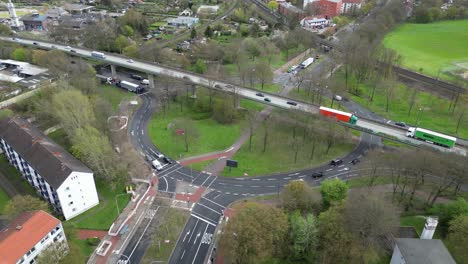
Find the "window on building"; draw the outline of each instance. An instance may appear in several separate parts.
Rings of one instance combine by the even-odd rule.
[[[76,208],[73,208],[72,211],[75,212],[76,210]]]
[[[71,189],[68,187],[65,188],[66,192],[67,191]]]
[[[70,200],[69,205],[72,205],[73,203],[73,201],[71,201]]]
[[[69,194],[68,197],[71,198],[71,194]]]

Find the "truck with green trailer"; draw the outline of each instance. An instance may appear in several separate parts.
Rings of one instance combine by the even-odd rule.
[[[428,142],[434,144],[446,147],[451,148],[455,145],[456,141],[456,138],[451,136],[446,135],[436,132],[428,130],[421,128],[409,127],[407,133],[406,131],[406,136],[409,137],[414,138]]]

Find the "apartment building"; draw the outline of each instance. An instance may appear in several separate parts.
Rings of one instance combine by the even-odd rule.
[[[94,180],[93,172],[61,147],[50,139],[24,119],[16,118],[9,118],[0,121],[0,147],[10,162],[36,190],[38,194],[44,198],[58,213],[62,214],[66,220],[70,219],[78,215],[99,204],[99,201]]]
[[[58,219],[41,210],[25,212],[6,227],[0,231],[0,264],[33,264],[38,256],[46,249],[55,244],[65,254],[68,250],[67,240],[61,223]]]

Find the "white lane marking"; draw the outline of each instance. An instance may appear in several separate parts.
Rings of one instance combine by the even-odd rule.
[[[213,223],[199,216],[198,216],[192,212],[191,216],[192,216],[208,224],[212,225],[216,227],[216,224]]]
[[[204,180],[200,186],[203,186],[207,180],[212,176],[208,175],[205,180]]]
[[[144,130],[142,128],[141,132],[141,135],[144,135]]]
[[[338,172],[342,171],[346,171],[350,169],[348,168],[344,168],[340,170],[338,170]]]
[[[236,187],[243,187],[243,185],[233,185]]]
[[[208,206],[201,203],[198,203],[198,205],[202,206],[212,211],[217,214],[221,215],[222,213],[221,211],[221,213],[209,207]]]
[[[181,259],[183,258],[185,254],[185,250],[184,250],[182,255],[181,256],[180,260]]]
[[[147,230],[153,219],[155,214],[154,214],[148,222],[144,229],[135,246],[132,251],[128,257],[130,259],[133,254],[141,241],[143,236],[144,236]],[[156,213],[159,208],[159,206],[156,210]]]
[[[288,176],[294,176],[299,174],[299,172],[295,172],[297,173],[288,174]]]
[[[266,179],[269,181],[273,181],[277,179],[269,178],[271,179]]]
[[[256,179],[252,179],[252,181],[260,181],[260,179],[254,178]]]
[[[199,232],[196,236],[193,244],[196,244],[196,242],[198,238],[198,236],[199,238],[201,234]],[[208,226],[208,225],[207,224],[207,226]]]
[[[328,171],[332,171],[334,169],[331,168],[326,170],[328,173]]]
[[[134,131],[132,129],[131,134],[133,137],[134,135]]]
[[[250,186],[254,188],[259,188],[261,186]]]
[[[226,183],[221,182],[217,183],[221,185],[226,185]]]
[[[299,178],[303,178],[307,176],[306,175],[303,175],[299,176]]]
[[[245,178],[235,178],[238,180],[245,180]]]
[[[189,234],[192,233],[189,231],[191,230],[187,231],[186,236],[185,234],[184,238],[182,242],[185,242],[186,239]]]
[[[202,243],[199,243],[199,245],[196,252],[195,256],[194,256],[192,264],[194,264],[195,261],[197,256]],[[203,234],[205,234],[207,230],[208,226],[208,224],[205,229]]]
[[[210,188],[212,184],[216,181],[217,177],[215,176],[213,176],[213,181],[206,187],[209,188]]]
[[[200,198],[208,201],[216,205],[217,205],[222,208],[224,208],[226,207],[209,199],[204,197]]]
[[[231,146],[231,147],[226,150],[225,151],[225,152],[229,152],[235,148]]]
[[[291,177],[284,177],[286,178],[282,178],[285,180],[291,179]]]
[[[270,186],[265,186],[268,188],[273,188],[277,186],[272,185]]]
[[[338,167],[340,167],[338,168],[342,167],[346,165],[339,165]]]
[[[166,185],[165,192],[168,192],[168,182],[166,178],[164,177],[166,176],[164,176],[160,178],[164,179]]]
[[[217,195],[212,198],[215,199],[221,195],[221,193],[218,193]]]

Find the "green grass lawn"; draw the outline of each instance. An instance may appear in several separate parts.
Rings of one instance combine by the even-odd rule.
[[[150,137],[153,142],[162,152],[175,159],[226,149],[235,142],[243,130],[243,125],[241,121],[227,125],[221,124],[211,118],[211,112],[196,112],[193,105],[191,106],[187,104],[181,112],[178,103],[173,103],[165,115],[162,111],[156,114],[149,123],[148,128],[148,132]],[[173,129],[168,128],[174,121],[184,117],[192,120],[198,132],[199,136],[191,141],[189,145],[189,151],[185,152],[185,146],[182,135],[176,135]],[[206,100],[206,96],[199,92],[197,100]]]
[[[16,168],[9,164],[8,160],[7,159],[4,155],[0,155],[0,170],[6,177],[13,186],[23,195],[30,195],[35,197],[37,195],[35,190],[22,176],[16,169]]]
[[[109,184],[101,180],[96,180],[96,187],[100,200],[100,204],[75,218],[72,219],[66,222],[71,224],[75,227],[81,229],[108,230],[117,217],[117,208],[116,199],[117,199],[119,211],[122,212],[123,208],[127,205],[130,200],[130,195],[119,195],[124,193],[124,186],[117,186],[114,191]]]
[[[205,161],[194,163],[187,166],[191,168],[195,171],[198,171],[194,173],[197,173],[204,170],[207,166],[213,162],[217,161],[215,160],[209,160]]]
[[[400,26],[386,36],[383,42],[386,47],[394,49],[403,57],[402,66],[418,71],[422,68],[422,73],[434,76],[438,75],[439,70],[451,65],[455,61],[459,61],[468,60],[468,19],[463,20],[444,21],[426,24],[413,24],[407,23]],[[448,76],[440,76],[448,79]]]
[[[251,110],[258,111],[260,111],[264,109],[265,108],[265,104],[259,103],[252,100],[245,99],[241,99],[240,104],[241,107],[244,108]]]
[[[167,263],[174,247],[187,220],[190,214],[188,211],[177,209],[170,208],[165,218],[164,223],[160,225],[153,236],[157,239],[152,239],[152,243],[146,251],[143,259],[142,263],[151,263],[156,260],[159,263]]]
[[[456,131],[458,116],[448,111],[449,101],[424,92],[419,92],[416,98],[416,102],[414,105],[410,115],[408,115],[410,104],[409,100],[414,90],[403,85],[396,86],[393,98],[390,102],[389,111],[385,112],[386,104],[386,100],[384,92],[380,92],[376,91],[373,102],[369,102],[368,98],[371,93],[371,87],[368,85],[361,85],[361,96],[351,95],[352,100],[373,111],[377,114],[395,121],[403,121],[410,124],[451,135],[455,135],[464,138],[468,138],[468,117],[466,116],[460,126],[457,134]]]
[[[10,200],[10,198],[5,191],[1,188],[0,189],[0,215],[3,214],[4,209],[6,205]]]
[[[114,111],[117,110],[120,103],[123,99],[126,99],[135,96],[135,94],[111,85],[102,85],[98,87],[97,91],[100,96],[105,99],[111,104]]]
[[[328,154],[325,154],[326,145],[323,140],[317,140],[314,157],[311,161],[310,156],[312,145],[307,138],[302,142],[303,133],[301,128],[297,128],[297,137],[299,140],[299,149],[296,163],[294,163],[295,152],[292,147],[292,125],[284,122],[272,122],[267,142],[267,147],[265,152],[263,152],[264,129],[261,125],[254,133],[252,144],[252,151],[249,150],[249,141],[247,140],[238,152],[231,158],[239,162],[239,168],[233,168],[229,174],[229,168],[225,168],[221,175],[228,176],[242,176],[245,172],[250,176],[291,171],[308,168],[327,162],[331,159],[344,155],[354,148],[354,143],[340,143],[332,146]]]

